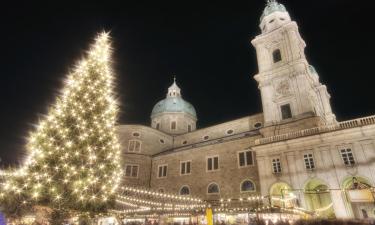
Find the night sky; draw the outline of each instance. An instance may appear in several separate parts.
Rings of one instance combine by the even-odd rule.
[[[261,112],[260,95],[253,75],[257,73],[256,53],[249,41],[261,32],[258,27],[260,17],[265,5],[264,0],[249,0],[247,1],[225,1],[225,3],[216,3],[185,1],[141,3],[136,4],[137,1],[122,1],[122,3],[104,3],[70,4],[65,1],[60,5],[54,1],[50,5],[34,3],[21,3],[17,1],[17,5],[2,5],[0,16],[1,33],[0,38],[1,59],[0,86],[1,112],[0,121],[0,155],[3,166],[18,163],[25,153],[25,138],[56,97],[63,84],[63,80],[69,70],[84,54],[97,32],[104,30],[110,31],[113,38],[115,69],[117,80],[117,90],[121,104],[120,123],[149,125],[151,111],[154,104],[165,96],[166,90],[175,74],[184,98],[195,106],[198,114],[198,126],[203,127]],[[315,66],[323,83],[327,85],[332,98],[332,107],[339,120],[343,120],[375,114],[374,85],[372,81],[375,49],[375,37],[373,11],[364,1],[340,0],[280,0],[287,8],[292,17],[299,25],[301,33],[307,44],[306,54],[310,63]]]

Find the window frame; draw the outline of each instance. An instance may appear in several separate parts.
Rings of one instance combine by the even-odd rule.
[[[292,104],[290,102],[287,102],[283,103],[279,105],[281,120],[285,121],[284,120],[292,119],[294,114],[293,115]],[[284,118],[283,113],[283,107],[284,107],[287,106],[289,107],[290,115],[290,117]]]
[[[190,124],[187,125],[187,130],[188,132],[192,132],[193,128],[192,130],[192,125]]]
[[[212,182],[208,184],[206,190],[207,195],[220,195],[221,192],[220,187],[216,182]],[[212,185],[216,185],[218,188],[218,192],[210,193],[209,192],[209,187]]]
[[[354,155],[354,151],[353,151],[352,147],[342,147],[340,148],[339,149],[339,153],[341,158],[344,165],[348,167],[352,167],[356,165],[356,159]],[[350,164],[346,164],[345,162],[344,155],[346,156],[349,163]],[[351,154],[352,159],[353,163],[352,164],[350,158],[349,154]],[[341,152],[344,150],[346,152]],[[350,150],[350,152],[347,151]]]
[[[220,170],[220,162],[219,155],[209,155],[211,156],[206,156],[206,172],[215,172]],[[217,169],[214,169],[214,166],[215,164],[213,159],[212,164],[212,168],[213,169],[209,170],[208,165],[209,165],[208,161],[211,157],[211,159],[217,158],[218,160],[217,159],[218,163],[217,161],[218,166],[217,164]]]
[[[138,153],[140,153],[142,148],[142,141],[138,139],[131,139],[128,141],[128,145],[127,152]],[[131,142],[134,142],[135,143],[134,145],[134,149],[132,151],[130,150]],[[139,148],[137,152],[136,150],[136,143],[138,143],[139,143]]]
[[[255,166],[254,151],[250,149],[245,149],[247,150],[242,150],[237,152],[237,156],[238,168],[242,168],[251,167]],[[250,164],[247,163],[246,151],[247,152],[251,152],[251,157],[252,163]],[[245,165],[241,166],[240,161],[240,155],[241,153],[245,153],[244,156],[244,161]]]
[[[191,175],[192,165],[192,160],[183,160],[185,161],[180,161],[180,176],[184,176]],[[189,169],[189,173],[186,173],[187,167],[187,163],[191,164],[190,165]],[[185,172],[183,175],[182,170],[182,165],[185,164]]]
[[[180,189],[179,190],[178,194],[181,196],[190,196],[191,194],[191,190],[189,186],[187,185],[182,185]],[[186,195],[182,195],[181,192],[182,189],[186,187],[187,188],[188,188],[189,192],[190,193]]]
[[[249,193],[256,192],[257,189],[256,186],[255,182],[251,179],[247,179],[243,180],[240,184],[240,193]],[[243,183],[245,182],[248,181],[252,183],[254,188],[254,190],[247,191],[243,191],[242,188]]]
[[[303,155],[303,159],[306,171],[307,170],[312,171],[316,169],[316,167],[314,155],[313,153],[304,153]],[[313,165],[313,168],[310,166]],[[305,160],[308,159],[308,161]]]
[[[275,48],[274,50],[273,48],[272,55],[272,60],[273,64],[277,64],[283,61],[283,57],[282,52],[280,48]],[[277,58],[274,56],[278,56]]]
[[[160,179],[167,178],[168,176],[168,164],[161,164],[156,168],[158,168],[157,171],[157,178]],[[166,167],[165,172],[165,174],[167,175],[163,176],[164,172],[162,168],[162,176],[158,176],[160,175],[159,171],[161,170],[159,169],[164,167]]]
[[[281,160],[280,157],[275,157],[277,158],[272,158],[271,160],[272,170],[273,174],[281,174],[282,172]],[[275,172],[275,167],[278,170],[276,171]]]
[[[177,130],[177,120],[172,120],[170,124],[170,130],[173,131]],[[175,125],[174,129],[173,126],[173,125]]]
[[[139,177],[139,172],[140,168],[139,164],[135,164],[127,163],[129,164],[124,164],[125,170],[124,176],[125,178],[138,179]],[[135,167],[137,167],[137,173],[136,175],[138,176],[132,176],[133,172],[133,167],[137,166]],[[130,176],[127,176],[126,173],[126,169],[129,165],[130,167]]]

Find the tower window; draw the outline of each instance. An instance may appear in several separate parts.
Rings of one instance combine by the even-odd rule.
[[[286,105],[282,105],[281,108],[282,120],[283,120],[287,119],[292,118],[292,114],[290,104],[284,104]]]
[[[159,130],[160,128],[160,123],[157,123],[156,125],[156,129]]]
[[[273,62],[276,63],[282,60],[281,53],[280,49],[277,49],[273,51]]]
[[[188,132],[191,132],[192,131],[192,127],[189,123],[188,128]]]
[[[171,130],[176,130],[176,121],[172,121],[171,124]]]

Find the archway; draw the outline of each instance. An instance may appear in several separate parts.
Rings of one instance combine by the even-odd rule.
[[[347,177],[343,182],[342,186],[345,191],[345,199],[355,218],[367,219],[370,218],[375,218],[374,194],[371,189],[372,185],[366,178],[360,177]]]
[[[292,188],[286,183],[282,182],[278,182],[278,183],[273,184],[270,189],[270,191],[271,205],[274,206],[282,208],[291,208],[297,205],[297,199],[293,192],[292,193]]]
[[[316,216],[320,217],[329,218],[335,218],[335,212],[334,214],[333,204],[330,191],[328,185],[322,181],[317,179],[312,179],[307,182],[304,189],[305,200],[307,208],[312,211],[316,213]]]

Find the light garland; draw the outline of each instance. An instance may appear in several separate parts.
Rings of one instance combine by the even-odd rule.
[[[126,192],[131,192],[137,194],[146,195],[158,198],[168,199],[175,200],[181,200],[187,202],[203,202],[203,200],[198,198],[186,197],[178,195],[169,194],[152,191],[138,188],[128,187],[124,186],[126,187],[121,187],[122,190]]]

